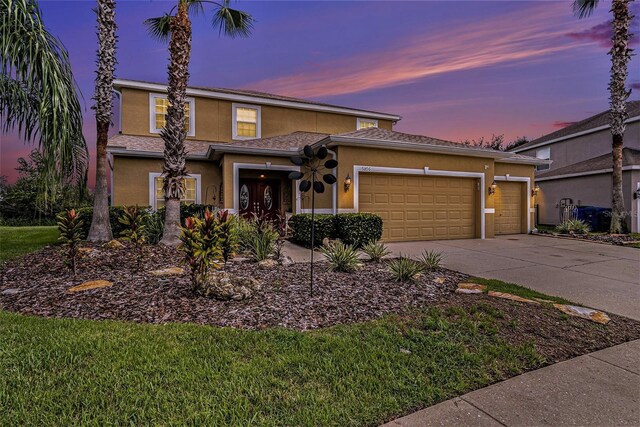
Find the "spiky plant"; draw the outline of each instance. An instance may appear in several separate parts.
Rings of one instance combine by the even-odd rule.
[[[200,0],[178,0],[177,4],[167,13],[160,17],[148,19],[145,22],[152,36],[162,41],[169,39],[170,62],[168,68],[168,103],[166,123],[160,134],[164,142],[163,186],[166,210],[164,234],[161,243],[172,246],[179,244],[180,220],[180,203],[185,191],[184,179],[187,174],[186,165],[186,151],[184,141],[186,137],[185,120],[185,107],[186,89],[188,83],[192,36],[190,14],[204,13],[204,5],[214,5],[213,25],[222,33],[231,37],[248,36],[252,26],[252,17],[247,13],[229,8],[229,0],[220,2]]]
[[[393,260],[389,263],[388,270],[396,281],[401,282],[408,282],[417,280],[424,272],[424,266],[420,263],[402,255],[398,258]]]
[[[368,256],[370,261],[375,262],[380,262],[384,256],[389,255],[391,252],[383,242],[370,241],[362,247],[362,251]]]
[[[73,76],[68,54],[61,42],[45,28],[37,0],[0,0],[0,115],[2,119],[1,130],[5,132],[16,131],[27,141],[36,143],[44,161],[39,183],[39,197],[42,204],[47,205],[53,198],[52,193],[64,183],[70,181],[84,188],[89,153],[82,132],[82,110],[78,97],[77,86]]]
[[[432,250],[426,251],[426,250],[421,253],[419,260],[427,270],[434,270],[439,268],[444,258],[444,254],[441,252],[436,250]]]
[[[557,225],[555,229],[560,233],[567,234],[588,234],[590,230],[590,226],[586,223],[580,220],[576,219],[568,219]]]
[[[629,0],[612,0],[611,5],[613,34],[612,39],[612,47],[609,53],[611,57],[611,64],[609,88],[610,94],[610,113],[609,122],[612,135],[612,155],[613,161],[612,184],[612,212],[610,232],[614,234],[621,233],[626,231],[624,198],[622,184],[622,157],[624,133],[626,128],[626,122],[628,115],[626,108],[626,102],[631,93],[626,87],[628,72],[628,64],[630,60],[632,51],[629,46],[629,41],[631,37],[630,28],[631,21],[633,17],[630,13],[629,6]],[[589,17],[597,7],[599,0],[575,0],[573,4],[574,13],[580,18]]]
[[[117,221],[124,226],[121,233],[124,238],[134,244],[136,248],[137,256],[136,260],[137,267],[139,270],[143,255],[143,245],[146,240],[146,210],[140,208],[137,206],[125,206],[123,214]]]
[[[340,241],[336,241],[328,246],[323,246],[320,250],[322,254],[326,259],[329,264],[329,271],[348,272],[352,272],[358,268],[361,264],[358,255],[357,249]]]
[[[114,73],[116,62],[116,43],[115,0],[97,0],[97,6],[95,12],[97,16],[98,28],[97,32],[99,45],[97,52],[97,68],[95,82],[94,106],[96,121],[97,136],[96,143],[96,181],[95,186],[93,215],[87,240],[98,242],[111,240],[113,235],[110,224],[109,215],[109,207],[107,187],[107,152],[108,134],[112,116],[112,100]]]

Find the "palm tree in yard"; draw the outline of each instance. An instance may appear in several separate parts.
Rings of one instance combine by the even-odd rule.
[[[0,0],[0,114],[3,118],[1,128],[3,132],[15,131],[27,141],[36,143],[44,161],[43,170],[39,180],[41,201],[45,206],[52,195],[70,180],[85,187],[88,156],[86,143],[82,133],[82,112],[67,52],[61,42],[47,31],[41,17],[41,12],[35,0]]]
[[[185,192],[184,179],[187,174],[186,167],[186,150],[184,142],[186,136],[185,121],[185,100],[189,74],[189,67],[191,48],[191,25],[190,14],[196,15],[204,12],[206,6],[212,5],[214,9],[212,23],[220,32],[231,37],[248,36],[252,27],[252,17],[247,13],[229,8],[229,0],[219,2],[200,0],[178,0],[177,4],[170,11],[161,17],[149,19],[145,21],[151,35],[162,41],[169,39],[170,62],[168,68],[168,105],[165,126],[160,134],[164,142],[163,187],[166,207],[164,231],[161,243],[173,246],[179,244],[180,202]]]
[[[112,95],[114,72],[116,61],[116,43],[115,0],[98,0],[96,11],[98,26],[98,42],[99,40],[97,67],[95,83],[94,106],[97,127],[96,156],[96,177],[93,216],[87,240],[94,241],[108,241],[113,237],[109,219],[109,209],[107,189],[107,155],[106,151],[112,112]]]
[[[613,15],[613,34],[612,39],[613,45],[610,51],[612,66],[609,86],[610,94],[610,117],[609,121],[612,134],[612,151],[613,163],[612,186],[612,215],[610,233],[621,233],[626,231],[624,199],[622,185],[622,161],[623,139],[626,126],[625,123],[627,118],[626,103],[631,91],[626,89],[626,82],[628,75],[628,64],[632,51],[629,47],[629,40],[632,35],[629,30],[632,17],[629,10],[629,0],[612,0],[611,11]],[[581,18],[591,15],[599,3],[599,0],[575,0],[573,7],[575,13]]]

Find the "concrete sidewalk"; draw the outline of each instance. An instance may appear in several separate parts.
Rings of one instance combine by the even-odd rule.
[[[640,425],[640,340],[636,340],[527,373],[433,406],[388,423],[383,427],[462,426],[542,426],[584,425],[603,426]]]

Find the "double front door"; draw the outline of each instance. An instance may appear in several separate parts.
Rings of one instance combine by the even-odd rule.
[[[259,216],[263,216],[271,217],[278,213],[280,209],[280,182],[276,180],[240,179],[239,200],[240,213],[242,216],[249,217],[255,214]]]

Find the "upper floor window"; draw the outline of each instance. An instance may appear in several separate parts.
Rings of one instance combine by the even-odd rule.
[[[149,184],[150,196],[149,205],[155,210],[163,207],[165,203],[163,184],[164,179],[160,173],[150,173],[150,180]],[[180,201],[185,204],[191,204],[200,203],[201,175],[197,174],[192,174],[184,179],[185,189],[184,197]]]
[[[166,124],[166,116],[169,103],[166,95],[156,94],[150,94],[150,133],[159,133]],[[193,98],[187,98],[185,104],[185,128],[188,136],[195,136],[195,102]]]
[[[233,128],[232,137],[237,140],[259,138],[261,137],[261,107],[252,105],[240,104],[234,103],[232,106],[232,124]]]
[[[357,130],[369,128],[377,128],[378,126],[378,121],[374,119],[357,118]]]
[[[551,148],[549,147],[546,147],[536,150],[536,158],[546,160],[550,160],[550,154]],[[550,164],[545,164],[543,165],[538,165],[536,166],[536,170],[540,171],[542,170],[546,170],[550,168]]]

